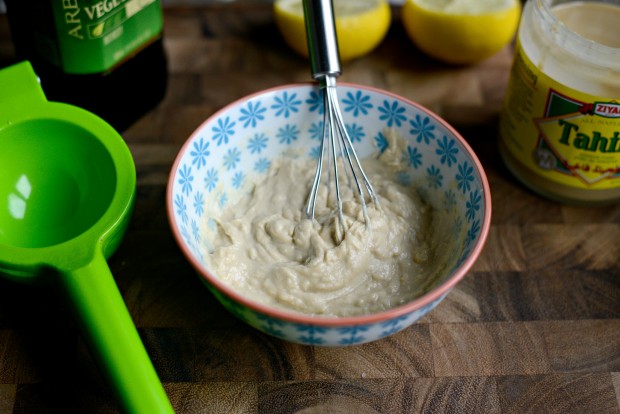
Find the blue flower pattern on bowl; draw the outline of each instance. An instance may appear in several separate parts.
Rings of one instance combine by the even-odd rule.
[[[194,133],[186,145],[171,183],[173,226],[177,227],[183,242],[194,257],[204,266],[209,243],[204,234],[213,221],[206,217],[207,206],[222,210],[246,191],[254,180],[265,174],[274,159],[285,154],[300,157],[316,158],[322,127],[323,102],[317,87],[309,84],[300,84],[272,90],[241,99],[213,116]],[[433,115],[397,97],[373,89],[339,84],[339,94],[344,118],[360,159],[386,150],[389,144],[384,134],[387,127],[394,129],[409,142],[402,159],[409,161],[410,171],[397,178],[403,183],[418,186],[419,191],[437,207],[456,212],[453,227],[455,233],[465,233],[463,247],[453,255],[459,258],[457,266],[465,261],[478,242],[481,235],[485,204],[482,179],[477,173],[469,154],[446,126]],[[364,343],[393,334],[409,326],[436,306],[447,293],[423,307],[386,322],[328,327],[303,324],[295,321],[284,321],[240,304],[207,283],[210,290],[229,311],[255,328],[274,336],[302,344],[340,346]]]

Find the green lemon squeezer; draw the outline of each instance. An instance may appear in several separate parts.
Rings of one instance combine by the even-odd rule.
[[[0,71],[0,275],[22,282],[46,282],[56,286],[65,293],[85,338],[124,412],[149,414],[174,412],[134,325],[106,261],[119,245],[130,221],[135,198],[136,178],[135,166],[130,151],[119,134],[98,116],[74,106],[47,101],[29,62],[21,62]]]

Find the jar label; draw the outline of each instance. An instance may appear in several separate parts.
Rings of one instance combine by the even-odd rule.
[[[521,164],[532,172],[557,183],[580,189],[608,189],[620,187],[620,99],[605,98],[585,94],[562,85],[542,72],[528,59],[521,46],[517,44],[516,51],[499,126],[500,138],[508,150]]]
[[[66,73],[85,74],[99,73],[108,71],[160,36],[163,28],[163,17],[159,0],[65,0],[53,2],[55,33],[53,37],[39,35],[36,40],[38,51]]]

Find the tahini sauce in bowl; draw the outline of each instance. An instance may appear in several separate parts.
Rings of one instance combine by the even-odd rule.
[[[313,316],[342,317],[366,315],[391,309],[409,302],[426,293],[443,280],[448,270],[455,266],[458,257],[451,254],[464,239],[465,231],[455,235],[452,225],[454,217],[444,217],[449,213],[437,211],[423,199],[414,187],[399,184],[394,178],[408,167],[401,156],[404,140],[387,130],[386,135],[390,141],[389,149],[376,158],[367,158],[361,162],[380,200],[380,208],[372,203],[368,205],[369,225],[365,223],[361,204],[351,186],[341,185],[345,233],[343,238],[338,231],[337,215],[324,184],[320,188],[317,201],[316,221],[305,217],[305,205],[317,161],[292,157],[279,159],[272,165],[266,178],[254,184],[253,190],[214,218],[210,231],[212,243],[207,262],[215,275],[245,297],[274,308]],[[341,183],[347,182],[343,172]]]

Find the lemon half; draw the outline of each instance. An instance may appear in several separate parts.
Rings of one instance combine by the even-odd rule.
[[[521,11],[521,4],[519,0],[406,0],[402,9],[402,22],[410,38],[417,47],[428,55],[445,62],[455,64],[472,64],[483,60],[495,54],[514,39],[519,22]]]
[[[336,29],[338,40],[341,61],[347,61],[367,54],[379,45],[387,33],[391,20],[391,10],[387,0],[333,0]],[[307,41],[302,0],[276,0],[273,7],[275,22],[285,41],[293,50],[304,57],[308,57]]]

